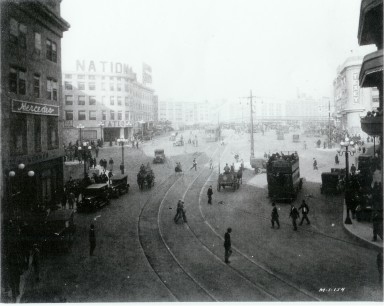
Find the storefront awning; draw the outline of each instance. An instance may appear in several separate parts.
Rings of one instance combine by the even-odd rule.
[[[383,54],[382,50],[377,50],[377,51],[369,54],[364,57],[360,72],[359,81],[361,87],[370,87],[381,86],[382,82],[383,64]]]

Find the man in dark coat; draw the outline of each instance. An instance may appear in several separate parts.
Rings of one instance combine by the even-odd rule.
[[[225,263],[230,263],[229,258],[232,253],[231,244],[231,239],[230,234],[232,231],[232,229],[230,228],[228,228],[227,231],[224,236],[224,240],[225,256]]]
[[[90,227],[89,234],[90,250],[90,256],[93,256],[93,253],[96,246],[96,242],[95,229],[93,224],[91,224]]]
[[[297,209],[293,204],[292,202],[289,216],[292,220],[293,228],[296,232],[297,230],[297,225],[296,221],[299,217],[299,213]]]
[[[280,228],[279,219],[279,217],[277,209],[275,204],[273,201],[272,205],[273,207],[271,216],[271,220],[272,226],[271,228],[274,228],[274,224],[276,221],[276,223],[278,227],[278,229]]]
[[[208,200],[208,204],[212,204],[212,197],[213,193],[212,186],[210,185],[208,190],[207,192]]]
[[[314,157],[313,159],[313,170],[318,170],[317,163],[317,161]]]
[[[304,220],[306,220],[308,225],[309,223],[310,225],[310,222],[307,216],[309,212],[309,208],[305,201],[306,200],[302,200],[302,203],[300,207],[299,206],[299,210],[303,211],[302,212],[302,218],[300,224],[301,225],[302,225]]]
[[[337,153],[335,156],[335,164],[338,165],[339,163],[339,158]]]

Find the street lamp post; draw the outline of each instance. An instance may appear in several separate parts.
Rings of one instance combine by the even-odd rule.
[[[355,154],[356,150],[353,146],[351,150],[348,150],[348,147],[354,145],[354,142],[352,141],[347,137],[346,136],[345,140],[340,143],[341,148],[342,149],[337,150],[339,156],[345,155],[345,159],[346,175],[345,179],[346,183],[345,190],[345,200],[347,213],[346,218],[344,223],[347,224],[352,224],[352,222],[350,216],[350,194],[349,169],[349,155],[353,156]],[[342,150],[343,147],[344,150]]]
[[[87,145],[89,144],[86,142],[85,142],[81,144],[83,145],[81,146],[79,146],[78,149],[81,153],[82,151],[82,156],[84,164],[84,177],[85,179],[87,175],[86,164],[87,159],[88,161],[87,154],[87,153],[91,151],[92,147]]]
[[[99,122],[98,126],[100,127],[101,135],[100,133],[101,144],[103,144],[103,131],[104,123],[103,122]]]
[[[123,138],[119,138],[118,141],[119,144],[121,144],[122,150],[122,161],[120,166],[121,174],[124,174],[124,144],[127,140]]]
[[[80,124],[76,127],[79,129],[79,139],[80,145],[82,142],[82,129],[84,129],[84,125]]]

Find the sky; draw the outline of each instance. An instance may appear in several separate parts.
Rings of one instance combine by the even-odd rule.
[[[170,0],[63,0],[61,6],[61,16],[72,25],[62,40],[62,58],[63,70],[74,70],[76,59],[87,60],[121,62],[131,65],[141,81],[142,62],[152,66],[152,87],[160,100],[187,101],[237,101],[251,92],[257,96],[290,99],[296,97],[298,91],[316,98],[332,96],[332,83],[336,75],[337,66],[342,64],[349,55],[370,53],[374,46],[358,47],[357,35],[361,0]]]

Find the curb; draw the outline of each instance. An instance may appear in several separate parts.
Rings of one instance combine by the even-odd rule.
[[[345,224],[344,221],[346,217],[346,213],[345,204],[343,200],[343,219],[342,219],[344,231],[351,237],[356,241],[360,243],[365,246],[365,247],[379,252],[383,252],[383,241],[381,241],[380,245],[371,241],[361,237],[352,232],[350,228],[349,229],[350,226]],[[377,238],[380,239],[380,238],[381,237]]]

